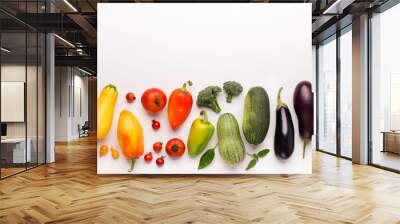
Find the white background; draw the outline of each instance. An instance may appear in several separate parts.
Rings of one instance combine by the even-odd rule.
[[[221,93],[218,99],[223,112],[229,112],[235,114],[241,130],[244,97],[250,87],[261,85],[267,90],[270,99],[271,121],[267,136],[263,143],[256,147],[246,144],[247,151],[251,153],[264,148],[270,148],[271,152],[249,171],[244,170],[251,157],[246,158],[240,165],[233,167],[223,164],[217,149],[215,159],[209,167],[199,171],[197,169],[200,156],[191,159],[186,152],[181,159],[172,159],[166,156],[164,166],[160,168],[155,165],[155,157],[151,164],[146,164],[141,156],[137,161],[133,174],[221,174],[244,173],[260,174],[295,173],[311,173],[312,150],[315,146],[314,137],[312,143],[307,149],[306,159],[302,158],[302,142],[298,135],[297,119],[293,107],[293,92],[297,83],[302,80],[313,80],[311,63],[311,4],[99,4],[98,11],[98,94],[105,85],[111,83],[117,86],[119,94],[112,127],[107,137],[98,143],[112,145],[119,148],[116,135],[116,128],[120,110],[127,109],[132,111],[143,126],[145,138],[145,153],[152,150],[152,142],[159,141],[166,143],[169,138],[178,137],[186,141],[192,121],[199,116],[200,109],[194,104],[190,115],[184,124],[175,132],[169,128],[166,108],[156,116],[150,116],[144,110],[140,102],[141,95],[147,88],[156,87],[163,89],[168,96],[174,89],[179,87],[187,80],[192,80],[194,85],[189,89],[195,100],[199,91],[209,85],[222,85],[224,81],[235,80],[243,84],[244,90],[240,97],[234,98],[231,104],[225,104],[225,94]],[[282,98],[289,106],[295,127],[295,151],[288,160],[280,160],[274,155],[273,140],[275,129],[275,113],[277,92],[280,86],[284,87]],[[113,160],[110,153],[106,156],[98,159],[97,169],[99,174],[127,173],[130,163],[123,155],[119,159]],[[134,92],[138,99],[132,104],[126,104],[124,97],[128,91]],[[157,133],[151,129],[151,119],[160,120],[162,127]],[[207,109],[212,123],[216,124],[219,115]],[[217,137],[215,133],[207,149],[215,145]]]

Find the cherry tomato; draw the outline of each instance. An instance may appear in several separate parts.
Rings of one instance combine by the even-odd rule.
[[[155,142],[153,145],[153,150],[158,153],[161,152],[163,143],[161,142]]]
[[[108,152],[109,148],[107,145],[101,145],[100,147],[99,156],[101,157],[105,156]]]
[[[160,128],[161,125],[160,122],[156,120],[152,120],[152,128],[155,130],[161,129]]]
[[[152,161],[153,157],[151,152],[149,152],[145,154],[144,157],[145,162],[149,163],[150,162]]]
[[[168,141],[165,148],[167,153],[170,157],[177,158],[182,156],[185,151],[185,145],[183,141],[181,139],[177,138],[173,138]]]
[[[157,157],[156,162],[157,166],[161,167],[162,166],[164,165],[164,157],[162,156],[158,158]]]
[[[146,90],[143,94],[141,98],[141,102],[145,110],[152,113],[156,113],[160,111],[165,107],[167,100],[165,93],[161,90],[157,88],[151,88]]]
[[[113,159],[115,159],[119,158],[119,153],[112,145],[111,148],[111,154]]]
[[[136,98],[134,94],[132,92],[128,92],[126,95],[126,99],[128,103],[132,103]]]

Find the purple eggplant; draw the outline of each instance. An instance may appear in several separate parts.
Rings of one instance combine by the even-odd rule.
[[[303,147],[303,159],[305,156],[305,152],[307,145],[311,142],[314,131],[314,96],[312,90],[312,84],[308,81],[302,81],[297,84],[294,92],[293,101],[294,107],[298,120],[299,134],[303,141],[304,142]]]
[[[274,147],[275,155],[282,159],[286,159],[290,157],[294,150],[294,128],[291,115],[288,107],[281,99],[281,93],[283,89],[281,86],[278,93],[278,102],[276,110],[276,125],[274,141]]]

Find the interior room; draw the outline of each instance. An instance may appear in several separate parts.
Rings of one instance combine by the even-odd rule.
[[[400,223],[400,100],[400,41],[400,2],[396,0],[285,0],[212,1],[92,0],[1,0],[0,5],[0,113],[1,134],[0,155],[0,223],[329,223]]]

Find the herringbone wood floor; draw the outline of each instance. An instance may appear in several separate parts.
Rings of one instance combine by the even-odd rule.
[[[88,138],[80,141],[57,145],[56,163],[40,167],[10,178],[0,181],[0,223],[173,223],[382,223],[400,223],[400,175],[381,170],[373,167],[353,165],[348,161],[320,153],[314,153],[314,175],[270,176],[130,176],[96,176],[96,150],[94,138]]]

